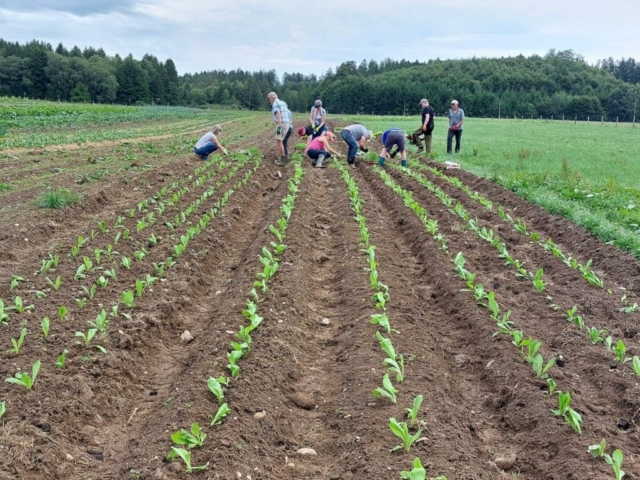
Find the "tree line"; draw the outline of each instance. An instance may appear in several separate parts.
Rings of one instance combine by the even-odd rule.
[[[132,57],[108,56],[102,49],[73,47],[70,51],[61,44],[54,49],[47,43],[35,41],[22,44],[0,40],[0,94],[52,100],[127,104],[155,104],[203,107],[215,105],[254,110],[267,110],[266,93],[275,90],[293,111],[306,112],[316,98],[321,98],[329,112],[351,114],[357,113],[402,115],[416,113],[418,101],[426,96],[437,113],[443,114],[454,97],[469,116],[487,117],[598,118],[602,115],[609,120],[631,121],[635,103],[640,93],[640,64],[631,59],[615,61],[611,58],[589,65],[582,56],[570,50],[562,51],[551,50],[545,55],[449,60],[436,59],[425,62],[386,59],[381,61],[346,62],[317,76],[285,72],[281,80],[275,71],[213,70],[179,76],[171,59],[161,61],[153,55],[146,55],[139,61]]]

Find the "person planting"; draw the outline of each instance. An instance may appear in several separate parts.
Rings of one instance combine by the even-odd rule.
[[[386,156],[395,145],[397,148],[394,154],[401,153],[401,166],[407,166],[406,157],[406,153],[405,136],[404,131],[398,128],[392,128],[385,131],[382,135],[383,148],[378,159],[378,165],[383,166]]]
[[[323,162],[331,157],[332,153],[338,157],[340,157],[339,153],[330,147],[327,134],[330,133],[325,131],[316,138],[309,137],[307,141],[307,146],[305,151],[308,157],[312,160],[312,164],[317,168],[324,168]]]
[[[464,111],[458,107],[458,100],[452,100],[450,109],[448,114],[449,122],[449,127],[447,139],[447,153],[452,154],[452,140],[454,136],[456,140],[455,153],[458,153],[460,149],[461,138],[464,120]]]
[[[222,127],[219,125],[214,125],[210,131],[206,133],[199,139],[194,148],[194,154],[198,156],[201,160],[205,161],[208,159],[209,155],[219,149],[227,156],[227,151],[219,142],[217,135],[222,132]]]
[[[322,101],[318,99],[314,102],[314,106],[311,108],[310,117],[310,126],[312,130],[312,134],[311,134],[313,138],[320,136],[323,132],[328,130],[326,123],[326,110],[322,106]]]
[[[272,112],[274,121],[277,125],[276,130],[276,138],[278,147],[280,154],[280,159],[275,162],[277,166],[285,166],[288,160],[288,141],[292,132],[292,115],[285,101],[279,100],[275,92],[270,92],[267,97],[272,105]]]
[[[348,148],[347,160],[349,165],[353,168],[355,167],[355,160],[358,149],[362,150],[364,152],[369,152],[366,146],[366,142],[371,140],[373,138],[373,134],[371,130],[367,130],[362,124],[355,124],[344,128],[340,131],[340,135],[347,144]]]

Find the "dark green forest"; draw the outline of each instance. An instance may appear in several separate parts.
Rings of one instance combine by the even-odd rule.
[[[386,59],[382,61],[345,62],[319,76],[285,72],[280,79],[275,71],[213,70],[179,76],[172,59],[161,60],[150,54],[138,60],[131,57],[109,56],[101,49],[75,47],[68,49],[61,44],[54,49],[50,44],[34,41],[23,44],[0,39],[0,95],[64,101],[142,105],[153,104],[203,107],[218,105],[241,109],[267,110],[266,94],[274,89],[294,111],[307,111],[316,98],[321,98],[328,111],[333,113],[416,114],[418,100],[426,96],[437,113],[445,112],[451,99],[456,98],[468,116],[503,117],[585,118],[631,121],[640,91],[640,64],[633,59],[604,59],[591,66],[572,51],[550,51],[544,56],[442,60],[438,59],[425,62]]]

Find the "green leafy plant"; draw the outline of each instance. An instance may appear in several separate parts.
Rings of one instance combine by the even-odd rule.
[[[67,307],[61,306],[58,308],[58,317],[61,322],[65,322],[64,321],[68,313]]]
[[[551,358],[544,366],[544,360],[542,355],[538,353],[535,356],[532,363],[532,367],[537,377],[544,379],[548,377],[547,373],[556,363],[556,357]]]
[[[20,385],[30,390],[32,389],[35,383],[37,375],[40,369],[41,361],[37,360],[32,366],[32,373],[30,377],[28,374],[19,372],[14,375],[14,377],[7,378],[5,381],[9,383]]]
[[[552,378],[548,378],[547,381],[548,387],[548,391],[549,395],[552,395],[556,389],[557,387],[557,385],[554,379]]]
[[[211,424],[211,426],[219,425],[222,424],[223,419],[231,413],[231,411],[229,408],[227,403],[226,402],[219,406],[219,407],[215,415],[212,419]]]
[[[604,454],[604,458],[606,463],[612,466],[616,480],[622,480],[625,475],[625,473],[621,468],[623,460],[623,453],[618,449],[616,449],[611,456]]]
[[[97,290],[97,288],[95,284],[94,284],[89,288],[82,286],[82,289],[84,292],[89,298],[89,299],[93,299]]]
[[[616,360],[620,363],[625,363],[631,360],[630,358],[626,357],[626,347],[623,341],[619,339],[616,345],[612,350],[615,356]]]
[[[388,333],[394,332],[399,333],[397,330],[391,328],[390,323],[388,317],[386,313],[380,314],[375,314],[371,316],[370,324],[377,325],[381,327]]]
[[[605,451],[606,447],[606,441],[604,438],[599,445],[593,445],[589,446],[588,450],[591,455],[595,458],[599,458],[604,456]]]
[[[581,433],[581,424],[583,423],[581,415],[570,407],[571,397],[570,393],[558,391],[558,410],[551,410],[554,415],[563,417],[565,421],[567,421],[577,433]]]
[[[65,368],[64,367],[66,363],[66,357],[69,351],[65,349],[58,357],[56,362],[54,366],[59,369]]]
[[[75,337],[81,337],[85,346],[89,346],[89,345],[91,341],[95,336],[97,334],[98,330],[94,328],[92,328],[88,330],[86,334],[83,332],[78,331],[75,333]]]
[[[77,306],[82,309],[86,304],[88,300],[86,299],[88,298],[82,297],[84,298],[79,298],[75,299],[76,301]]]
[[[572,322],[576,324],[580,330],[584,330],[584,323],[583,318],[579,315],[577,315],[577,312],[578,308],[575,304],[573,307],[568,310],[567,311],[567,321]]]
[[[402,355],[397,355],[393,346],[391,339],[383,337],[379,332],[376,332],[376,336],[384,353],[386,353],[388,357],[383,360],[383,364],[388,367],[390,371],[396,374],[396,381],[401,384],[404,379],[404,364]]]
[[[7,353],[15,354],[19,354],[19,352],[23,344],[25,338],[27,334],[27,330],[26,328],[22,328],[20,333],[20,337],[17,340],[13,338],[11,338],[12,348],[8,350],[7,349]]]
[[[14,300],[14,304],[12,307],[8,307],[4,310],[10,311],[8,310],[13,310],[19,313],[19,314],[23,314],[26,311],[34,310],[34,305],[30,305],[26,306],[24,305],[23,300],[20,296],[16,296]]]
[[[43,334],[45,338],[48,337],[50,329],[50,320],[49,318],[45,316],[41,322],[41,326]]]
[[[144,281],[139,279],[136,279],[135,284],[136,294],[138,298],[141,298],[143,294],[145,287],[146,286]]]
[[[637,356],[633,356],[632,363],[632,367],[637,376],[640,377],[640,358]]]
[[[201,431],[199,423],[193,423],[189,432],[183,429],[179,431],[172,434],[171,438],[174,443],[178,445],[186,445],[189,450],[196,447],[202,447],[207,436],[207,434]]]
[[[218,403],[222,403],[224,396],[224,392],[222,388],[223,382],[222,383],[220,378],[216,378],[210,377],[207,381],[208,388],[214,395],[218,399]],[[225,380],[223,376],[222,380]]]
[[[87,321],[87,325],[97,330],[101,333],[105,333],[108,328],[109,323],[106,312],[103,308],[100,313],[96,317],[95,321]]]
[[[419,411],[419,409],[423,401],[423,395],[417,395],[414,399],[412,408],[404,408],[407,413],[407,417],[411,420],[411,426],[413,426],[417,418]]]
[[[599,330],[595,327],[589,327],[588,332],[590,340],[594,345],[600,342],[604,342],[604,336],[607,335],[608,331],[606,330]]]
[[[381,396],[389,399],[393,404],[397,403],[396,394],[398,391],[392,384],[388,374],[385,374],[383,378],[383,387],[377,387],[373,392],[373,396],[376,397]]]
[[[121,262],[123,266],[127,269],[130,269],[132,265],[132,260],[129,258],[124,256],[121,258]]]
[[[0,402],[0,420],[3,417],[6,411],[6,406],[4,401],[2,402]]]
[[[395,418],[390,418],[389,428],[391,429],[392,433],[398,437],[402,440],[402,444],[395,447],[390,451],[393,452],[404,448],[406,452],[409,452],[411,447],[415,441],[419,439],[422,433],[422,430],[418,430],[414,435],[410,435],[408,426],[407,426],[406,422],[397,422]]]
[[[191,456],[190,451],[175,447],[171,447],[171,451],[167,457],[167,460],[171,460],[178,457],[182,459],[186,466],[186,473],[192,473],[195,471],[203,471],[207,469],[210,462],[208,462],[204,465],[200,466],[191,466]]]
[[[400,471],[400,479],[413,480],[426,480],[426,471],[418,457],[415,457],[413,463],[413,467],[411,471]]]
[[[25,281],[24,278],[18,275],[12,275],[10,285],[10,290],[12,290],[18,286],[19,284],[19,282],[23,282]]]
[[[134,295],[133,291],[129,290],[121,293],[121,299],[124,304],[129,308],[134,308]]]
[[[4,322],[9,322],[7,321],[11,318],[10,317],[7,313],[4,313],[9,310],[5,308],[4,302],[1,298],[0,301],[0,325]]]
[[[45,279],[46,283],[50,285],[57,292],[62,284],[61,276],[57,276],[56,280],[54,281],[47,277]]]
[[[543,276],[544,274],[543,269],[538,269],[535,274],[531,273],[529,273],[530,276],[535,289],[539,292],[543,292],[546,288],[546,284],[543,280]]]

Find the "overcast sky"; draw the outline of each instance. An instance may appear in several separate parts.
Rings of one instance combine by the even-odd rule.
[[[24,42],[35,38],[56,45],[103,48],[110,55],[132,53],[136,59],[149,52],[162,60],[172,57],[180,74],[215,69],[276,70],[280,76],[283,72],[323,73],[344,61],[387,58],[417,60],[502,56],[544,54],[551,48],[559,50],[573,49],[591,63],[606,57],[639,57],[640,33],[636,23],[640,15],[640,2],[636,0],[521,0],[396,0],[392,2],[369,0],[313,0],[309,1],[259,0],[0,0],[0,37],[6,40]]]

